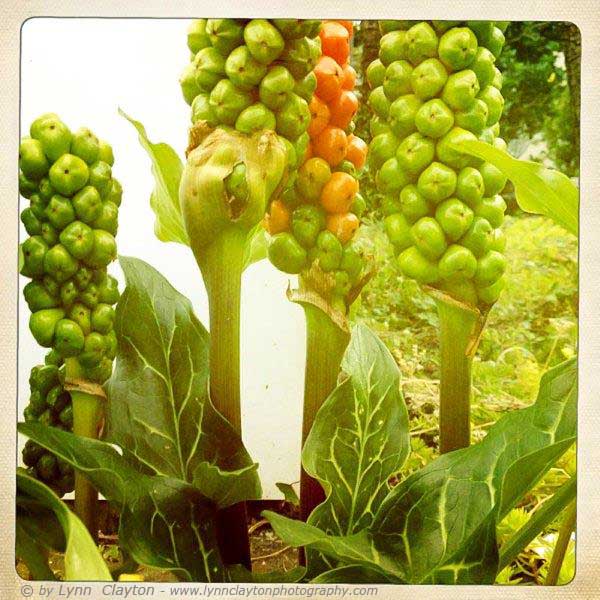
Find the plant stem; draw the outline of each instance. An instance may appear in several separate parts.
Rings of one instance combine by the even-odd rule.
[[[446,453],[470,445],[470,417],[472,352],[469,351],[478,317],[477,313],[449,302],[438,299],[437,303],[440,325],[440,453]]]
[[[549,586],[553,586],[557,585],[558,580],[571,536],[576,524],[576,500],[573,500],[566,509],[564,518],[559,530],[558,537],[544,584]]]
[[[231,424],[241,437],[240,374],[240,323],[241,281],[246,233],[234,226],[222,231],[209,246],[203,247],[195,256],[201,270],[208,296],[210,321],[210,387],[211,399],[216,408]],[[242,564],[250,569],[251,563],[245,503],[240,503],[218,512],[218,536],[222,558],[226,564]]]
[[[303,303],[306,320],[306,358],[302,434],[302,447],[312,427],[316,414],[323,403],[336,386],[342,359],[350,338],[349,333],[340,328],[328,315],[319,308],[309,303]],[[305,522],[313,509],[325,499],[324,492],[319,483],[302,470],[301,476],[300,495],[301,517]]]
[[[73,434],[80,436],[96,439],[98,435],[98,423],[101,407],[101,399],[97,396],[85,392],[70,390],[73,409]],[[98,495],[96,490],[88,480],[80,471],[75,470],[74,506],[75,512],[95,540],[97,535],[96,522],[96,507]],[[83,377],[82,369],[76,358],[67,358],[65,362],[65,374],[67,380],[77,380]]]

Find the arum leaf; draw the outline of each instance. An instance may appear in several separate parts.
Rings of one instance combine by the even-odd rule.
[[[311,525],[266,512],[266,516],[277,534],[288,544],[317,550],[343,566],[358,565],[376,571],[397,582],[429,584],[490,584],[494,582],[499,566],[496,533],[497,524],[523,495],[535,485],[576,439],[577,360],[570,360],[548,371],[542,379],[537,401],[530,407],[507,414],[498,421],[479,444],[441,456],[394,487],[385,500],[378,506],[374,521],[368,528],[352,535],[336,536]]]
[[[138,259],[121,257],[120,262],[127,284],[116,308],[115,329],[118,341],[118,349],[114,372],[108,384],[109,403],[107,413],[108,437],[130,453],[152,473],[194,484],[201,492],[223,508],[243,500],[260,498],[261,492],[256,466],[244,447],[239,435],[226,419],[215,409],[209,398],[209,334],[195,316],[190,301],[178,292],[153,267]]]
[[[576,398],[577,364],[573,359],[547,372],[542,379],[537,401],[533,406],[507,414],[498,421],[479,444],[441,456],[396,486],[379,508],[371,530],[376,547],[398,561],[407,580],[414,583],[493,583],[498,563],[495,535],[496,525],[528,490],[532,488],[556,461],[576,440]],[[490,549],[494,552],[490,563]]]
[[[291,484],[286,483],[282,482],[277,482],[276,487],[282,492],[284,496],[284,500],[294,506],[300,506],[300,501],[296,491]]]
[[[549,169],[538,163],[516,159],[505,152],[487,143],[477,140],[468,140],[456,144],[457,148],[466,153],[475,156],[492,164],[500,170],[515,185],[515,195],[520,208],[526,212],[545,215],[574,235],[578,235],[579,191],[567,176],[557,171]]]
[[[184,225],[179,203],[179,185],[183,171],[183,163],[173,148],[165,143],[153,143],[149,141],[144,126],[119,109],[119,113],[133,125],[138,133],[140,143],[146,151],[152,162],[152,171],[155,181],[155,187],[151,195],[150,204],[156,216],[155,227],[155,234],[158,239],[164,242],[174,242],[189,246],[188,236]]]
[[[93,580],[108,581],[112,580],[109,570],[87,529],[79,519],[53,491],[41,482],[25,474],[17,472],[17,485],[21,501],[25,498],[36,501],[40,508],[46,508],[46,518],[48,518],[48,508],[61,526],[64,536],[64,576],[66,580],[93,581]],[[31,529],[27,527],[28,516],[25,506],[31,503],[18,502],[17,517],[17,554],[22,556],[27,564],[34,567],[34,576],[54,576],[46,564],[46,570],[40,559],[43,554],[39,553],[36,558],[32,553],[40,551],[44,540],[33,538]],[[56,528],[51,516],[50,521],[44,525],[37,524],[37,534],[40,526]]]
[[[307,473],[319,480],[328,497],[309,517],[309,523],[335,535],[349,535],[368,527],[374,518],[375,511],[389,492],[388,479],[397,473],[407,457],[410,446],[407,411],[400,389],[399,370],[391,354],[377,336],[366,327],[359,325],[353,328],[350,342],[343,358],[341,368],[346,379],[332,393],[318,412],[302,453],[303,465]],[[309,554],[309,574],[314,574],[314,569],[323,570],[323,566],[312,567]]]
[[[181,579],[191,581],[222,581],[224,570],[218,551],[215,528],[216,506],[193,486],[183,481],[159,476],[149,476],[137,470],[108,443],[80,436],[36,423],[19,423],[18,430],[80,471],[120,513],[119,530],[119,542],[137,563],[154,568],[172,571]]]

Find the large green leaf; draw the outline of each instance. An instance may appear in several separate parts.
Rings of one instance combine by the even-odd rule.
[[[408,581],[432,583],[451,580],[455,583],[493,582],[497,564],[490,564],[485,549],[495,544],[495,525],[576,440],[576,391],[577,369],[576,360],[562,364],[545,374],[541,382],[537,402],[532,406],[506,415],[495,424],[481,443],[440,457],[395,487],[379,509],[372,530],[376,546],[380,551],[396,557]],[[472,573],[482,566],[475,579]]]
[[[111,581],[112,579],[108,568],[87,529],[79,519],[53,491],[41,482],[25,474],[17,472],[17,517],[16,540],[17,554],[26,562],[35,578],[54,578],[44,558],[44,551],[52,547],[64,551],[64,579],[69,580],[88,581],[92,580]],[[61,525],[64,539],[57,540],[56,521]]]
[[[312,512],[308,522],[331,535],[349,535],[370,526],[377,508],[389,492],[388,479],[398,472],[408,454],[410,445],[407,412],[400,389],[399,370],[391,354],[377,336],[365,326],[358,325],[352,329],[351,339],[342,361],[341,369],[346,378],[332,393],[319,410],[302,452],[304,470],[321,483],[327,495],[326,500]],[[309,573],[316,574],[310,565],[311,558],[309,553]]]
[[[224,572],[217,546],[215,527],[216,517],[216,506],[193,486],[183,481],[161,476],[150,476],[139,472],[108,443],[79,436],[37,423],[19,423],[18,430],[55,454],[83,473],[109,502],[120,511],[119,542],[137,563],[155,568],[169,570],[182,579],[192,581],[222,581]]]
[[[119,343],[115,369],[107,387],[109,399],[107,407],[108,439],[115,442],[132,455],[152,473],[191,483],[222,508],[243,500],[260,498],[261,492],[256,463],[252,461],[236,431],[215,409],[209,398],[209,334],[195,316],[190,301],[180,294],[153,267],[138,259],[121,257],[120,262],[127,284],[116,309],[115,329]]]
[[[165,143],[153,143],[149,141],[144,126],[119,109],[119,113],[133,125],[138,133],[140,143],[146,151],[152,162],[152,171],[155,181],[155,186],[150,199],[150,204],[156,216],[155,227],[155,234],[158,239],[164,242],[175,242],[190,246],[179,205],[179,185],[183,170],[183,163],[173,148]]]
[[[412,583],[493,583],[499,564],[496,536],[496,525],[523,495],[535,484],[574,442],[576,437],[576,401],[577,365],[574,359],[549,370],[542,379],[536,403],[528,408],[510,413],[499,420],[480,444],[441,456],[396,486],[379,507],[371,528],[350,536],[330,536],[316,527],[270,513],[266,514],[278,535],[289,544],[316,549],[345,565],[359,565],[379,571],[394,581]]]
[[[468,140],[455,145],[462,151],[489,162],[498,168],[515,185],[515,195],[520,208],[526,212],[545,215],[574,235],[578,235],[579,212],[579,191],[567,176],[555,170],[549,169],[538,163],[517,159],[511,156],[506,152],[479,140]]]

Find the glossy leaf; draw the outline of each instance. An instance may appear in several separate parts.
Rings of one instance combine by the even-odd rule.
[[[574,235],[578,235],[579,211],[579,191],[567,176],[555,170],[549,169],[538,163],[516,159],[507,153],[484,142],[477,140],[469,140],[460,142],[457,147],[464,152],[489,162],[498,168],[515,185],[515,195],[520,208],[525,212],[545,215]]]
[[[42,558],[44,545],[54,538],[53,546],[56,542],[56,520],[60,524],[64,537],[60,550],[64,550],[64,580],[93,581],[112,581],[109,570],[91,536],[81,521],[53,491],[41,482],[25,474],[17,472],[18,497],[17,502],[17,552],[32,569],[32,574],[37,578],[42,577],[46,578],[52,574],[46,563],[47,571],[44,567]],[[38,504],[34,518],[36,522],[31,529],[32,505],[28,500]],[[41,534],[43,530],[49,532],[49,536]],[[45,513],[45,522],[39,519]],[[29,504],[29,511],[25,508]],[[48,514],[51,510],[52,516]]]
[[[159,569],[172,571],[182,580],[211,582],[223,580],[223,568],[217,546],[215,527],[216,517],[216,506],[193,486],[180,480],[159,476],[149,476],[138,471],[108,443],[79,436],[37,423],[19,423],[18,430],[70,464],[84,474],[99,491],[120,513],[119,542],[137,563]]]
[[[389,492],[388,479],[397,473],[407,457],[410,446],[407,411],[400,389],[399,369],[389,351],[376,335],[365,326],[357,325],[352,331],[351,339],[342,361],[341,369],[345,379],[332,393],[319,410],[303,450],[302,459],[305,470],[320,482],[327,495],[326,501],[316,508],[307,521],[331,535],[349,535],[370,526],[377,508]],[[315,572],[311,568],[309,555],[309,572]]]
[[[195,316],[190,302],[180,294],[151,266],[138,259],[121,257],[120,262],[127,284],[116,309],[115,329],[119,344],[114,372],[108,384],[109,402],[107,406],[108,439],[118,444],[154,474],[177,479],[192,484],[221,507],[229,506],[243,500],[260,498],[261,490],[257,472],[258,465],[252,461],[236,431],[215,409],[209,398],[209,334]]]
[[[179,185],[183,171],[183,163],[173,148],[165,143],[153,143],[148,139],[146,131],[143,125],[129,116],[119,108],[119,113],[133,125],[138,133],[140,143],[146,151],[152,162],[152,171],[155,181],[155,186],[150,199],[150,205],[155,214],[155,234],[158,239],[164,242],[174,242],[189,246],[188,236],[184,225],[179,203]]]
[[[297,492],[291,484],[281,482],[277,482],[276,487],[282,492],[284,496],[284,500],[289,503],[293,506],[300,506],[300,501]]]
[[[377,570],[396,582],[439,584],[477,584],[494,583],[499,564],[496,535],[496,525],[528,490],[532,488],[576,439],[577,363],[570,360],[548,371],[542,379],[536,403],[530,407],[507,414],[494,425],[481,443],[441,456],[397,485],[378,508],[375,519],[369,528],[350,536],[330,536],[319,528],[270,513],[265,513],[277,533],[286,543],[318,550],[344,565],[358,565]]]

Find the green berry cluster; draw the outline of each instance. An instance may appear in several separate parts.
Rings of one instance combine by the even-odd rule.
[[[434,286],[462,301],[475,306],[489,306],[497,300],[504,286],[505,240],[501,229],[507,204],[500,194],[507,180],[495,166],[458,151],[454,145],[464,140],[480,139],[506,152],[506,143],[499,136],[499,124],[504,102],[501,92],[502,76],[495,63],[503,47],[505,23],[482,21],[455,22],[447,21],[416,22],[384,21],[379,24],[382,33],[378,58],[366,69],[370,89],[369,103],[375,114],[371,122],[370,166],[375,171],[378,190],[384,194],[385,229],[398,254],[398,263],[403,273],[423,284]]]
[[[118,224],[118,210],[122,195],[121,185],[112,175],[113,154],[110,145],[99,140],[87,127],[72,133],[56,114],[45,114],[32,123],[29,137],[22,139],[19,150],[20,194],[29,200],[29,206],[22,211],[21,219],[29,236],[21,245],[22,259],[21,274],[31,279],[24,289],[24,297],[31,311],[29,327],[37,342],[43,347],[52,348],[63,358],[76,357],[89,380],[102,384],[110,375],[116,350],[116,337],[113,329],[114,305],[119,297],[117,281],[107,274],[107,266],[117,255],[115,236]]]
[[[33,368],[29,379],[30,391],[29,405],[24,409],[24,418],[27,423],[33,421],[68,431],[72,431],[73,421],[73,412],[70,394],[63,388],[64,378],[64,369],[59,368],[62,361],[59,355],[53,349],[47,357],[45,365],[38,365]],[[74,487],[74,472],[71,466],[33,441],[29,439],[25,445],[22,454],[24,464],[28,467],[28,473],[54,489],[59,496],[72,491]]]
[[[240,132],[248,134],[265,129],[274,130],[286,140],[292,166],[296,156],[304,156],[309,141],[306,132],[310,119],[308,104],[316,86],[316,79],[311,70],[320,55],[319,21],[282,19],[255,19],[251,20],[233,19],[200,19],[192,22],[188,32],[188,45],[192,56],[180,79],[184,99],[192,108],[192,123],[203,121],[212,126],[234,127]]]

